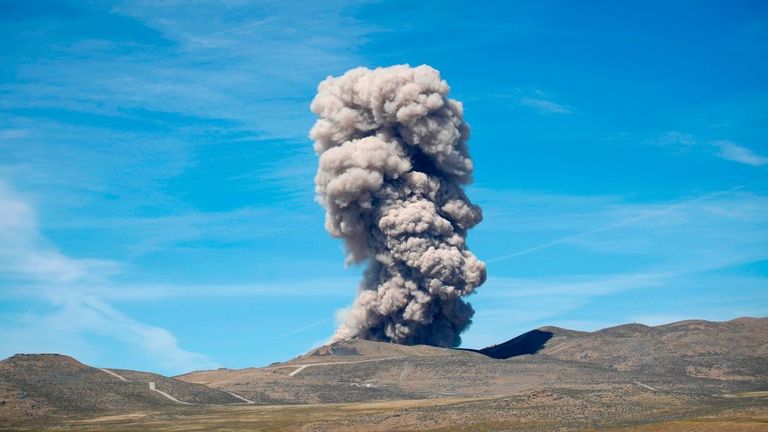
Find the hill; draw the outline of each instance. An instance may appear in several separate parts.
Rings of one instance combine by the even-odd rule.
[[[215,404],[238,403],[242,401],[223,391],[154,374],[114,369],[99,369],[85,365],[70,357],[56,354],[17,354],[0,362],[0,423],[11,423],[54,418],[80,417],[170,407],[188,404]],[[154,387],[156,391],[150,390],[150,382]]]
[[[286,362],[259,368],[198,371],[171,378],[143,372],[89,367],[69,357],[58,355],[17,355],[0,362],[0,430],[34,430],[54,424],[61,430],[373,430],[588,430],[649,430],[644,425],[662,425],[665,430],[721,430],[726,426],[742,425],[744,430],[760,430],[768,421],[768,318],[743,318],[726,322],[686,321],[653,327],[632,323],[588,333],[548,326],[536,329],[494,346],[476,350],[401,345],[353,339],[321,347]]]
[[[627,385],[692,395],[724,394],[768,389],[768,319],[743,318],[727,322],[688,321],[653,327],[633,323],[589,333],[551,327],[537,329],[500,344],[480,350],[457,350],[423,346],[408,346],[352,339],[319,348],[287,362],[259,368],[194,372],[176,378],[234,392],[264,403],[360,402],[380,400],[434,398],[444,396],[470,397],[511,394],[553,386],[578,388]]]
[[[553,327],[545,327],[528,332],[501,344],[475,351],[494,358],[506,359],[527,354],[535,354],[570,361],[597,364],[610,367],[618,371],[637,371],[649,374],[672,373],[723,380],[748,380],[766,375],[766,359],[768,355],[768,319],[740,318],[726,322],[713,322],[701,320],[690,320],[652,327],[636,323],[607,328],[594,332],[581,332]]]

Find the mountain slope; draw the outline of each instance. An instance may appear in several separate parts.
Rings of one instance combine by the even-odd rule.
[[[261,368],[193,372],[174,378],[136,371],[92,368],[66,356],[52,354],[36,355],[17,355],[0,362],[0,424],[92,417],[106,414],[149,413],[188,415],[222,409],[221,405],[241,405],[245,403],[229,391],[260,404],[299,404],[433,399],[472,400],[477,398],[512,401],[515,408],[549,406],[554,410],[567,406],[578,412],[602,409],[607,420],[631,408],[639,420],[648,408],[663,413],[673,404],[705,415],[711,408],[759,404],[768,389],[768,319],[743,318],[727,322],[687,321],[652,327],[632,323],[589,333],[545,326],[494,346],[479,350],[448,349],[426,346],[409,346],[353,339],[324,346],[291,360]],[[149,389],[152,382],[159,392]]]
[[[28,420],[39,420],[52,417],[68,417],[91,416],[102,413],[122,413],[146,409],[181,405],[155,391],[150,390],[149,383],[154,382],[157,389],[165,392],[181,401],[192,404],[221,404],[243,402],[225,392],[153,374],[119,370],[106,371],[85,365],[70,357],[54,354],[18,354],[0,362],[0,422],[16,422]]]
[[[755,377],[768,378],[768,318],[740,318],[725,322],[712,322],[700,320],[690,320],[652,327],[639,324],[626,324],[589,333],[570,333],[565,337],[553,338],[542,346],[538,354],[552,357],[562,360],[594,363],[610,367],[620,371],[641,371],[648,374],[675,373],[706,378],[729,380],[749,380]]]
[[[520,392],[550,387],[591,388],[638,386],[647,390],[707,395],[768,389],[768,318],[756,319],[744,318],[727,322],[687,321],[654,327],[637,324],[627,324],[590,333],[544,326],[503,343],[480,350],[459,350],[420,346],[408,346],[352,339],[322,347],[287,362],[259,368],[194,372],[177,377],[182,380],[234,392],[264,403],[351,402],[449,396],[469,397],[516,394]]]

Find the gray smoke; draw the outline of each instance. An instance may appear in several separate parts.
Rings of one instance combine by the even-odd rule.
[[[436,70],[428,66],[399,65],[372,70],[365,68],[352,69],[340,77],[329,77],[320,84],[310,109],[319,117],[310,134],[320,161],[315,181],[318,200],[326,209],[326,230],[345,241],[348,263],[369,262],[356,299],[345,315],[344,322],[334,335],[334,341],[354,337],[408,344],[426,344],[442,346],[459,346],[461,333],[470,325],[475,310],[461,298],[473,293],[485,280],[487,268],[466,248],[466,231],[482,220],[481,209],[469,201],[461,187],[471,181],[473,166],[466,144],[469,134],[461,103],[448,98],[449,87]]]

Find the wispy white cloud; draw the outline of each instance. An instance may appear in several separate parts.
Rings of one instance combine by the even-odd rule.
[[[283,238],[293,230],[296,225],[306,222],[308,216],[294,212],[290,212],[275,206],[271,208],[262,207],[258,208],[247,207],[224,211],[214,211],[206,212],[191,210],[185,212],[152,217],[132,217],[64,218],[51,224],[52,228],[74,231],[85,230],[109,233],[119,229],[123,237],[127,238],[123,247],[130,258],[163,250],[172,250],[176,248],[189,248],[191,243],[198,242],[205,243],[194,247],[198,249],[219,247],[223,244],[252,244],[267,238]]]
[[[308,91],[330,72],[337,72],[365,62],[354,50],[374,28],[344,13],[337,2],[305,3],[300,7],[280,3],[232,4],[217,2],[197,2],[192,7],[177,7],[168,2],[132,1],[109,6],[91,5],[94,13],[101,13],[106,21],[117,16],[129,18],[146,33],[155,36],[138,41],[63,39],[49,57],[19,64],[16,71],[23,80],[0,86],[5,91],[0,107],[11,109],[26,108],[55,108],[129,118],[137,114],[131,110],[151,111],[233,122],[232,127],[241,127],[264,136],[304,138],[312,119],[307,107]],[[39,33],[49,38],[56,38],[60,26],[39,27]]]
[[[745,146],[729,140],[724,140],[702,141],[692,134],[676,131],[667,131],[662,134],[653,141],[656,144],[664,146],[677,153],[681,153],[686,152],[697,147],[711,152],[719,158],[730,161],[758,167],[768,164],[768,157],[757,154],[751,149]]]
[[[3,320],[7,322],[0,330],[0,337],[3,341],[2,355],[9,355],[19,351],[50,351],[59,348],[67,354],[91,357],[98,348],[86,342],[89,335],[106,336],[136,349],[139,354],[149,357],[168,370],[177,371],[216,366],[208,357],[182,349],[173,335],[165,329],[140,322],[117,310],[97,295],[99,291],[92,288],[111,284],[110,278],[121,268],[116,262],[68,257],[41,235],[34,209],[5,183],[0,183],[0,273],[8,286],[31,284],[26,286],[45,287],[30,293],[51,305],[45,312],[33,312]]]
[[[697,144],[694,136],[690,134],[677,131],[666,131],[655,140],[655,143],[669,148],[676,152],[682,152],[687,151]]]
[[[532,329],[546,325],[553,325],[579,330],[591,331],[628,322],[640,322],[651,326],[686,319],[728,320],[741,316],[765,316],[766,306],[761,306],[768,298],[765,294],[743,299],[734,293],[745,292],[759,293],[766,283],[765,278],[758,276],[739,277],[709,273],[727,263],[711,263],[712,265],[677,269],[669,268],[655,271],[586,275],[566,275],[538,278],[491,277],[473,302],[478,311],[474,318],[475,324],[464,337],[464,346],[481,347],[500,342]],[[634,300],[627,300],[613,310],[592,306],[602,297],[624,297],[631,299],[633,293],[648,293],[649,303],[633,305]],[[691,293],[684,300],[670,303],[664,292]],[[726,286],[731,296],[724,297],[721,292]]]
[[[105,276],[118,270],[119,266],[113,262],[101,260],[71,258],[61,253],[41,236],[37,224],[37,214],[31,206],[11,191],[8,185],[0,181],[0,246],[0,273],[6,276],[58,284],[65,284],[85,279],[100,280]]]
[[[537,87],[529,86],[522,86],[509,89],[507,91],[493,94],[488,97],[495,99],[507,100],[512,107],[521,107],[539,114],[547,115],[558,114],[573,114],[574,108],[561,102],[556,101],[557,97],[552,95],[550,92]]]
[[[528,97],[519,99],[518,103],[523,106],[529,107],[534,109],[538,112],[544,114],[568,114],[572,113],[572,109],[569,107],[547,99]]]
[[[745,195],[737,195],[747,185],[741,185],[735,187],[698,196],[667,204],[626,204],[622,206],[610,205],[604,207],[602,216],[594,214],[586,218],[592,225],[583,230],[552,239],[511,253],[487,259],[488,263],[511,259],[561,245],[578,243],[580,241],[587,241],[604,232],[641,226],[646,230],[658,230],[669,225],[681,227],[687,231],[690,227],[683,224],[698,222],[700,224],[713,219],[734,219],[743,216],[747,217],[756,211],[763,216],[768,212],[768,200],[764,197],[746,195],[753,199],[743,201]],[[724,201],[730,201],[732,205],[734,200],[738,201],[737,205],[725,207],[731,209],[732,214],[724,214],[717,210]],[[531,224],[527,224],[525,229],[532,230]],[[599,223],[595,216],[604,218]],[[755,209],[756,203],[763,205]],[[578,220],[571,219],[570,224]],[[561,215],[560,220],[567,216]],[[739,210],[747,213],[738,213]],[[715,227],[707,226],[707,229]]]
[[[719,141],[715,141],[711,143],[719,149],[717,154],[721,158],[728,160],[758,167],[768,164],[768,157],[762,156],[755,153],[750,149],[730,141]]]
[[[506,243],[518,243],[518,251],[489,258],[489,279],[471,300],[477,311],[473,326],[465,336],[465,346],[483,346],[540,326],[550,324],[588,330],[634,321],[646,316],[675,314],[686,318],[729,319],[739,315],[765,315],[765,296],[758,295],[768,283],[762,274],[743,273],[739,268],[768,260],[768,246],[763,239],[768,237],[768,197],[756,191],[759,183],[754,183],[672,200],[644,202],[629,201],[619,196],[564,196],[522,191],[500,192],[475,188],[470,194],[484,207],[485,219],[474,235],[504,238]],[[656,300],[641,304],[637,301],[638,293],[649,293]],[[540,275],[541,268],[528,268],[537,264],[546,268],[546,278]],[[607,298],[618,303],[612,309]]]
[[[39,209],[48,229],[85,229],[119,242],[132,234],[130,252],[135,256],[175,247],[183,242],[202,248],[227,242],[249,242],[297,225],[316,208],[315,220],[323,215],[312,199],[313,154],[305,136],[314,119],[307,106],[320,79],[366,62],[356,49],[375,28],[338,7],[355,2],[307,2],[298,7],[278,2],[257,3],[202,1],[180,8],[182,2],[135,1],[83,5],[83,25],[109,26],[114,19],[132,35],[127,41],[121,32],[108,40],[74,34],[51,19],[34,23],[36,31],[8,42],[13,45],[36,47],[12,65],[16,79],[0,83],[0,106],[5,112],[0,119],[0,177],[10,178],[27,192],[45,198]],[[229,201],[211,211],[211,202],[199,186],[205,176],[207,187],[230,191]],[[194,192],[178,190],[196,184]],[[23,19],[13,25],[24,27]]]
[[[0,299],[38,298],[43,297],[53,299],[65,298],[74,295],[91,296],[107,302],[120,303],[166,301],[194,298],[208,298],[215,297],[221,299],[230,297],[251,298],[291,298],[334,297],[347,299],[359,283],[359,278],[350,276],[337,278],[314,278],[310,280],[285,280],[263,281],[258,283],[224,284],[213,283],[196,285],[192,284],[124,283],[109,280],[99,283],[77,284],[76,289],[63,290],[61,286],[37,282],[29,283],[18,282],[3,288],[0,292]]]
[[[3,357],[19,352],[56,352],[74,356],[83,361],[92,362],[107,357],[105,350],[115,349],[121,352],[131,352],[133,357],[130,362],[145,359],[157,367],[172,373],[184,372],[197,369],[218,367],[216,363],[206,356],[182,349],[172,333],[163,328],[146,324],[130,317],[98,298],[79,294],[70,296],[67,301],[57,303],[53,308],[42,311],[32,311],[4,319],[5,323],[0,329],[0,338],[4,341],[0,353]],[[94,343],[92,337],[108,339],[117,342],[117,346],[106,346],[102,343]],[[131,365],[127,360],[122,367]],[[119,365],[109,364],[112,368]]]
[[[541,296],[576,296],[588,298],[636,288],[658,285],[661,281],[679,273],[658,271],[660,272],[650,272],[586,275],[565,275],[553,277],[531,278],[499,277],[491,277],[484,288],[488,288],[486,297],[494,299],[508,299],[535,298]]]

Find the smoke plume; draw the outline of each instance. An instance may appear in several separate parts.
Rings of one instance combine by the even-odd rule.
[[[471,181],[473,166],[467,147],[469,129],[463,118],[463,104],[447,97],[450,88],[436,70],[428,66],[400,65],[378,69],[355,68],[338,77],[329,77],[320,84],[310,109],[319,117],[310,134],[320,161],[315,181],[318,200],[326,209],[326,228],[333,236],[344,239],[348,263],[369,262],[357,298],[345,314],[344,322],[334,335],[334,341],[354,337],[407,344],[427,344],[441,346],[459,346],[460,334],[470,325],[474,310],[463,299],[485,281],[486,267],[466,248],[466,231],[482,220],[481,209],[469,201],[461,187]]]

